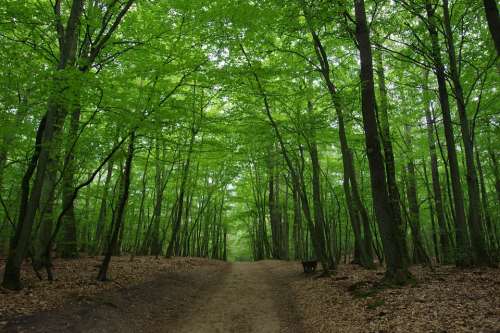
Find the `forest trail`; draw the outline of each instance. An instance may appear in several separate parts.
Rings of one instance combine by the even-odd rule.
[[[201,297],[192,311],[188,316],[189,320],[184,321],[177,331],[178,333],[201,332],[213,333],[220,332],[300,332],[300,325],[295,318],[292,300],[286,283],[287,279],[277,274],[275,269],[276,261],[260,261],[262,262],[249,263],[241,262],[232,264],[230,270],[225,276],[217,290],[207,292]]]
[[[294,297],[289,287],[290,282],[303,278],[298,263],[275,261],[270,260],[250,263],[221,263],[200,267],[188,272],[164,272],[152,281],[114,292],[104,293],[93,297],[76,299],[61,309],[44,312],[11,320],[4,329],[8,332],[165,332],[196,333],[236,332],[240,333],[259,332],[303,332],[300,319],[294,308]]]

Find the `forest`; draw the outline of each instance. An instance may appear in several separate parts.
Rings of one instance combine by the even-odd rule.
[[[89,297],[100,306],[128,307],[123,291],[136,290],[137,305],[164,319],[165,332],[396,332],[401,326],[410,331],[500,331],[500,169],[500,20],[496,0],[48,0],[0,1],[0,330],[16,332],[26,325],[48,325],[52,332],[61,331],[61,320],[76,322],[77,308],[63,307],[56,298]],[[177,324],[167,315],[154,312],[167,306],[155,297],[165,291],[191,324]],[[422,304],[413,325],[402,320],[409,313],[396,312],[394,301]],[[439,296],[456,288],[463,291],[446,310],[462,319],[448,320]],[[232,302],[235,316],[247,318],[238,324],[213,314],[226,302]],[[106,326],[110,332],[158,332],[152,323],[137,327]],[[193,310],[180,299],[191,296],[211,300],[207,308]],[[342,311],[356,312],[365,324],[353,326]],[[317,266],[316,272],[303,275],[301,263]],[[97,328],[75,323],[73,330],[89,332]],[[103,325],[126,325],[101,318]],[[219,284],[229,301],[214,291]],[[91,298],[109,294],[113,301]],[[138,312],[127,315],[142,323]],[[251,312],[243,303],[254,304]]]

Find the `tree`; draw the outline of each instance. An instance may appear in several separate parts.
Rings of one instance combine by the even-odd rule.
[[[366,19],[364,0],[355,0],[356,33],[356,37],[360,54],[361,66],[360,76],[361,80],[362,108],[363,120],[365,135],[366,152],[369,160],[371,183],[375,212],[380,231],[387,264],[386,278],[396,283],[405,283],[411,275],[408,270],[408,263],[406,257],[406,247],[403,234],[397,216],[388,196],[386,173],[382,167],[384,163],[380,145],[375,111],[376,107],[371,46],[368,25]]]

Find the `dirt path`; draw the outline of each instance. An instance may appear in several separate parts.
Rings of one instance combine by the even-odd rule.
[[[165,273],[159,275],[154,281],[87,299],[75,300],[60,310],[44,312],[11,320],[3,329],[7,332],[171,332],[191,333],[234,332],[242,333],[251,332],[302,332],[301,322],[295,311],[289,284],[297,279],[301,278],[297,264],[287,262],[269,261],[245,263],[221,264],[199,268],[189,272]]]
[[[270,332],[301,332],[300,324],[297,319],[287,284],[291,276],[279,274],[276,266],[282,265],[282,263],[270,261],[264,261],[255,263],[234,263],[216,291],[206,291],[186,318],[190,319],[185,321],[174,331],[181,333],[198,332],[259,332],[263,333]]]

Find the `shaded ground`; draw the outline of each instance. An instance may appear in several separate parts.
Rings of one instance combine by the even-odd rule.
[[[300,323],[293,307],[293,297],[288,287],[292,280],[301,279],[298,269],[288,269],[292,266],[299,268],[297,264],[268,261],[253,263],[241,263],[229,264],[205,261],[204,265],[199,266],[192,270],[181,272],[160,272],[155,279],[132,287],[104,293],[90,297],[78,297],[59,309],[16,318],[8,321],[3,330],[7,332],[193,332],[302,332]],[[281,265],[289,268],[284,270],[277,270]]]
[[[296,296],[298,310],[304,318],[304,327],[307,332],[432,332],[475,332],[500,333],[500,269],[480,269],[460,270],[452,266],[435,267],[433,271],[428,268],[412,267],[412,271],[417,280],[416,284],[394,289],[381,289],[373,288],[375,282],[379,281],[383,275],[383,269],[365,270],[355,265],[340,265],[336,274],[329,279],[305,279],[292,283],[292,288]]]
[[[25,267],[26,289],[17,293],[0,290],[0,331],[13,332],[205,332],[397,332],[500,332],[500,269],[481,269],[459,270],[451,266],[437,267],[433,270],[420,267],[412,267],[417,283],[403,288],[387,289],[373,288],[383,275],[382,269],[368,271],[352,265],[340,265],[336,274],[329,278],[316,279],[314,274],[305,276],[297,262],[266,261],[230,264],[218,261],[193,258],[156,259],[151,257],[139,257],[130,262],[128,257],[114,258],[110,276],[114,282],[100,283],[95,282],[98,258],[86,258],[70,261],[56,260],[58,281],[51,283],[38,281],[28,272],[30,267]]]
[[[113,257],[109,271],[110,282],[103,283],[96,281],[97,271],[103,257],[91,257],[83,256],[77,260],[55,259],[54,264],[55,281],[51,282],[38,280],[29,264],[24,262],[22,274],[24,289],[19,292],[14,292],[0,288],[0,329],[7,319],[22,315],[27,315],[41,311],[59,308],[67,301],[81,298],[85,298],[108,291],[115,291],[148,281],[155,280],[157,273],[174,272],[189,272],[205,266],[226,265],[221,262],[198,258],[174,258],[168,259],[161,257],[138,256],[130,260],[130,256]],[[0,273],[3,274],[5,259],[0,257]]]

